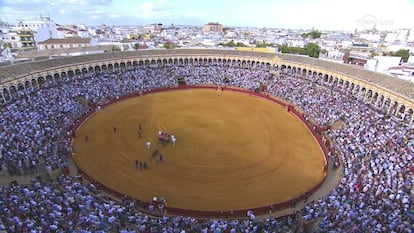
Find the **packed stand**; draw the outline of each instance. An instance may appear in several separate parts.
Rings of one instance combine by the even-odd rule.
[[[336,188],[328,195],[312,204],[305,206],[302,212],[304,219],[308,221],[315,219],[321,220],[319,226],[320,232],[332,231],[339,232],[413,232],[414,210],[412,205],[413,195],[413,171],[412,158],[414,154],[414,128],[388,117],[351,97],[338,92],[332,92],[330,87],[320,85],[307,78],[297,78],[289,76],[277,77],[271,89],[271,93],[287,100],[306,111],[321,125],[327,125],[340,119],[345,121],[344,127],[338,130],[328,130],[327,134],[333,139],[342,152],[343,176]]]
[[[412,157],[414,153],[414,133],[412,128],[385,116],[350,97],[329,87],[313,82],[310,77],[273,76],[263,69],[245,69],[229,66],[196,66],[184,65],[161,68],[144,68],[125,71],[65,78],[59,82],[46,83],[39,89],[29,89],[19,92],[15,99],[0,110],[1,131],[0,136],[0,163],[11,172],[23,175],[27,169],[35,169],[43,161],[49,169],[64,167],[71,152],[69,132],[77,121],[91,110],[76,99],[81,96],[93,103],[101,103],[127,95],[176,84],[176,78],[184,76],[188,84],[210,84],[235,86],[253,90],[263,83],[269,84],[269,93],[284,99],[305,111],[323,127],[342,119],[345,123],[343,129],[326,131],[342,152],[343,177],[338,185],[329,195],[308,204],[302,209],[301,214],[305,221],[317,220],[319,232],[413,232],[414,211],[411,203],[413,199]],[[106,198],[92,184],[84,184],[75,177],[63,176],[53,183],[35,180],[28,186],[15,184],[1,188],[1,220],[0,229],[10,232],[91,232],[105,232],[109,230],[124,232],[287,232],[295,228],[293,220],[283,222],[272,219],[260,221],[251,218],[243,220],[217,220],[201,221],[190,218],[165,216],[158,218],[139,212],[128,204],[122,205]]]

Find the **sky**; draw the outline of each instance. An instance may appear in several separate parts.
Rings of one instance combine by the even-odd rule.
[[[0,20],[14,24],[20,19],[33,19],[42,15],[51,17],[57,24],[82,24],[90,26],[103,25],[146,25],[154,23],[161,23],[165,25],[189,25],[200,26],[210,22],[217,22],[229,27],[245,27],[297,29],[340,30],[371,29],[375,26],[378,30],[388,30],[406,28],[414,28],[414,0],[282,0],[153,0],[52,0],[0,0]]]

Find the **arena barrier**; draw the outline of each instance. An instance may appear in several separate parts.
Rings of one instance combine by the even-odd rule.
[[[206,211],[182,209],[168,206],[166,208],[166,212],[170,215],[192,216],[198,218],[246,218],[246,214],[249,209],[257,215],[261,215],[268,214],[272,212],[292,207],[292,205],[303,200],[311,195],[317,190],[318,190],[325,180],[328,166],[328,148],[331,153],[335,153],[328,140],[323,143],[323,129],[314,121],[310,120],[311,118],[289,103],[281,100],[269,95],[236,87],[209,85],[180,85],[147,90],[147,91],[115,98],[104,103],[95,104],[91,105],[91,111],[79,120],[72,128],[72,141],[75,136],[76,138],[76,133],[83,123],[85,121],[97,111],[97,108],[104,108],[119,101],[158,92],[173,91],[192,89],[209,89],[221,91],[233,91],[261,97],[273,102],[283,107],[288,111],[295,115],[302,122],[317,141],[324,155],[325,162],[324,169],[325,174],[322,180],[310,190],[291,200],[280,203],[274,203],[270,205],[248,209],[225,211]],[[112,196],[118,198],[126,197],[125,195],[92,179],[87,173],[79,168],[76,163],[76,159],[72,158],[76,165],[79,173],[87,180],[94,183],[98,188]],[[151,203],[140,200],[133,197],[127,197],[136,200],[137,205],[141,208],[147,209]]]

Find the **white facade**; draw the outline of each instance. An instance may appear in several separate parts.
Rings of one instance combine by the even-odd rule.
[[[58,36],[56,25],[53,21],[48,21],[34,33],[34,38],[36,42],[40,42],[44,41],[48,39],[56,38],[60,38]]]
[[[10,38],[8,34],[9,31],[8,28],[2,27],[0,27],[0,42],[7,43],[8,43],[10,42]]]
[[[387,33],[384,40],[386,41],[384,42],[395,42],[397,39],[398,34],[396,33]]]
[[[408,61],[407,59],[407,64],[414,64],[414,56],[409,56]]]
[[[411,29],[409,32],[409,33],[407,37],[407,41],[410,42],[414,42],[414,29]]]
[[[399,66],[401,61],[401,57],[389,56],[374,56],[374,60],[376,60],[377,61],[375,65],[375,70],[372,71],[375,71],[383,73],[388,73],[389,68],[391,67],[395,67]],[[374,63],[373,61],[372,63]]]
[[[42,17],[42,15],[39,19],[29,20],[22,20],[18,23],[18,27],[22,29],[23,30],[29,30],[33,32],[33,36],[36,43],[44,41],[48,39],[55,38],[59,38],[57,33],[56,24],[49,18],[51,17]]]
[[[86,30],[78,30],[78,32],[77,33],[79,37],[84,38],[89,38],[89,32]]]
[[[381,34],[362,34],[361,33],[360,38],[363,39],[373,42],[377,42],[380,41],[381,36],[379,35]]]
[[[46,22],[46,20],[38,19],[40,20],[23,20],[18,23],[18,27],[20,27],[24,29],[28,29],[33,31],[37,31],[40,28],[45,26]]]

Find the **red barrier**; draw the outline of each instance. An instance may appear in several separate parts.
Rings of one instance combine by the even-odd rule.
[[[275,211],[291,207],[294,201],[299,202],[316,191],[323,183],[326,178],[326,173],[328,165],[327,149],[322,140],[322,135],[320,131],[316,132],[312,129],[315,126],[316,131],[321,128],[317,125],[313,125],[305,119],[305,115],[299,111],[292,105],[279,99],[266,95],[245,89],[234,87],[225,87],[213,85],[187,85],[185,86],[163,87],[161,88],[150,90],[137,94],[133,94],[113,99],[107,102],[97,105],[103,108],[107,106],[126,99],[159,92],[183,90],[190,89],[211,89],[223,91],[233,91],[256,96],[264,98],[286,108],[290,112],[295,115],[298,119],[302,121],[309,131],[317,141],[324,155],[325,161],[324,171],[325,175],[321,181],[317,185],[307,192],[296,198],[288,201],[255,208],[230,211],[203,211],[183,209],[172,207],[166,207],[168,214],[174,215],[191,216],[201,218],[245,218],[247,210],[251,210],[256,214],[260,215],[269,213],[269,211]],[[115,197],[120,198],[125,195],[98,182],[93,179],[84,171],[77,167],[79,172],[83,177],[97,185],[101,190]],[[95,113],[95,109],[94,109],[79,120],[73,127],[73,132],[76,132],[85,120]],[[135,199],[141,208],[147,208],[151,204],[138,199]],[[332,152],[332,147],[329,148]],[[76,165],[76,160],[74,159]]]

